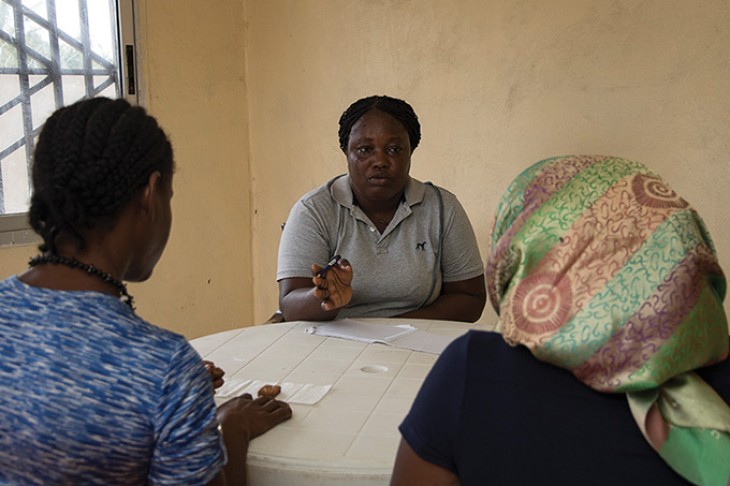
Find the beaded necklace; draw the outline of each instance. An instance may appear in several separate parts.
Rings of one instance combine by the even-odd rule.
[[[133,297],[128,293],[126,285],[109,274],[90,264],[84,263],[74,258],[68,258],[52,254],[34,256],[29,262],[29,267],[34,267],[40,264],[56,264],[82,270],[101,279],[101,280],[114,286],[120,294],[120,300],[128,305],[134,312]]]

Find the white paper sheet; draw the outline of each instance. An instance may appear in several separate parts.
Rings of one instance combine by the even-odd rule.
[[[379,343],[400,348],[436,354],[440,354],[443,350],[454,338],[446,336],[438,335],[419,330],[410,324],[403,324],[395,326],[377,324],[351,319],[344,319],[308,327],[305,331],[306,333],[320,336],[333,337],[371,343]]]
[[[281,386],[281,393],[275,398],[289,403],[310,404],[314,404],[323,398],[332,387],[332,384],[321,385],[294,383],[275,383],[258,380],[242,380],[226,380],[224,384],[216,390],[215,398],[232,398],[249,392],[255,399],[259,389],[266,384],[277,385]]]
[[[438,335],[419,330],[413,333],[395,340],[389,344],[396,347],[417,351],[440,355],[449,343],[455,339],[455,337]]]
[[[350,319],[343,319],[326,323],[308,327],[306,330],[307,333],[321,336],[334,337],[371,343],[377,342],[386,344],[400,337],[416,332],[416,328],[408,324],[404,324],[395,326],[382,325]]]

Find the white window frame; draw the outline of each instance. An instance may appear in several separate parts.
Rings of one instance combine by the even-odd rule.
[[[121,92],[126,100],[133,104],[138,104],[139,98],[139,83],[140,75],[137,60],[136,35],[135,28],[136,18],[135,14],[136,0],[116,0],[118,17],[118,44],[119,48],[118,59],[120,70],[120,76]],[[0,247],[17,246],[37,244],[41,239],[30,227],[28,220],[28,212],[20,213],[0,214]],[[0,0],[11,5],[20,4],[20,0]],[[85,0],[89,2],[98,0]]]

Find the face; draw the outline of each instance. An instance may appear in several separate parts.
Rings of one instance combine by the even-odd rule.
[[[371,202],[376,204],[394,200],[399,201],[403,190],[408,180],[411,152],[409,137],[405,126],[393,116],[374,108],[363,115],[351,128],[346,154],[353,192],[359,204]]]
[[[158,204],[160,219],[157,234],[158,238],[158,242],[153,255],[154,260],[153,266],[157,264],[167,244],[171,230],[172,220],[171,200],[173,196],[172,174],[162,180],[160,195]]]
[[[152,197],[154,206],[154,218],[147,224],[145,237],[141,238],[146,242],[145,247],[141,252],[141,256],[129,270],[126,280],[131,281],[144,281],[150,277],[165,248],[170,235],[172,220],[171,200],[173,195],[172,176],[167,176],[159,180]]]

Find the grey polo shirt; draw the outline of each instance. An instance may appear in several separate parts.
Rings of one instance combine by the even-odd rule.
[[[338,254],[350,261],[353,268],[353,297],[350,303],[340,311],[338,318],[353,317],[392,317],[432,303],[440,294],[442,283],[465,280],[483,275],[484,268],[473,229],[463,208],[455,196],[448,191],[410,178],[405,189],[405,196],[389,225],[382,234],[358,206],[354,205],[349,176],[343,175],[306,194],[294,205],[286,222],[279,245],[277,280],[296,277],[312,277],[311,268],[312,263],[323,265],[334,255]]]

